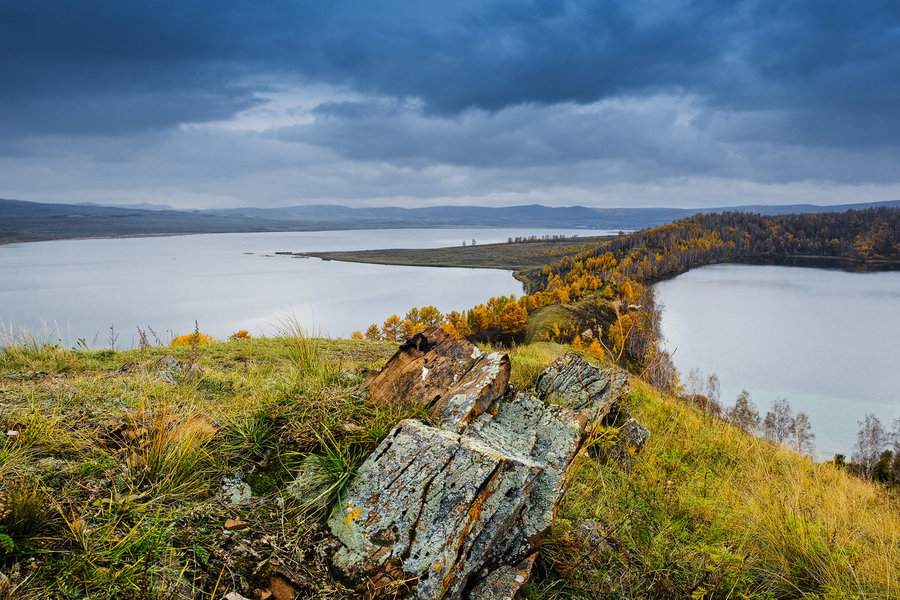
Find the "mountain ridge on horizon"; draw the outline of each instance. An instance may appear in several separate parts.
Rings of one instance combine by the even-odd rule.
[[[579,205],[558,207],[535,204],[494,207],[471,205],[456,206],[444,205],[412,208],[398,207],[351,207],[339,204],[316,204],[269,208],[194,209],[148,208],[103,205],[95,203],[66,204],[0,199],[0,243],[71,238],[178,234],[295,231],[341,229],[482,227],[529,227],[581,229],[634,230],[661,225],[702,213],[733,211],[752,212],[766,215],[833,212],[880,207],[900,208],[900,200],[824,206],[809,204],[772,205],[749,205],[707,208],[644,207],[591,208]]]

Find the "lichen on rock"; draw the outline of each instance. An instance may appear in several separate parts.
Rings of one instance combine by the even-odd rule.
[[[619,400],[624,393],[627,376],[621,369],[611,368],[601,369],[589,363],[579,356],[570,352],[559,357],[539,375],[535,384],[536,392],[541,399],[563,405],[583,414],[589,418],[592,424],[608,423],[614,419],[620,409]]]

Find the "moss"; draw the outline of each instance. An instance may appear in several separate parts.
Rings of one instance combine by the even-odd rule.
[[[261,496],[269,494],[276,491],[279,488],[278,483],[275,478],[265,473],[259,473],[248,478],[247,482],[251,487],[254,496]]]

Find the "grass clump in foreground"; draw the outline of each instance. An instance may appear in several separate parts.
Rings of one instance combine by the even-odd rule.
[[[276,339],[245,339],[175,348],[148,347],[130,351],[67,350],[50,345],[6,346],[0,354],[0,598],[115,599],[221,598],[231,590],[250,597],[279,583],[309,598],[355,597],[331,578],[325,564],[323,522],[366,455],[402,417],[424,417],[416,406],[369,406],[359,389],[365,370],[381,366],[397,347],[393,343],[315,339],[289,327]],[[629,470],[603,458],[602,448],[615,434],[606,431],[580,461],[529,584],[518,594],[524,598],[900,598],[900,516],[898,499],[829,465],[817,463],[748,434],[634,380],[628,402],[631,413],[652,430],[652,437]],[[511,352],[514,385],[523,388],[568,346],[545,342],[520,346]]]

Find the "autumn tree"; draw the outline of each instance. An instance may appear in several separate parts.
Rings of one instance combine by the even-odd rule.
[[[401,339],[408,339],[412,337],[427,326],[419,321],[415,321],[404,319],[401,325]]]
[[[403,320],[412,323],[416,323],[420,322],[420,316],[419,309],[415,307],[411,307],[403,318]]]
[[[378,341],[382,339],[381,332],[378,326],[373,323],[367,329],[365,333],[365,339],[372,341]]]
[[[462,314],[457,311],[451,311],[446,317],[445,329],[452,335],[460,339],[465,338],[472,333],[465,315]]]
[[[440,325],[444,323],[445,319],[444,315],[434,306],[425,306],[420,309],[419,314],[419,321],[425,325]]]
[[[726,414],[727,418],[739,427],[744,430],[751,433],[755,432],[760,423],[760,417],[759,413],[751,399],[747,390],[742,390],[736,399],[734,406],[729,409]]]
[[[395,341],[399,342],[404,340],[403,333],[403,321],[395,314],[386,319],[381,328],[382,339],[389,341]]]
[[[689,371],[684,383],[684,393],[689,396],[696,395],[702,393],[703,384],[701,372],[699,367],[692,367]]]
[[[804,412],[799,411],[791,421],[790,429],[790,433],[792,444],[796,452],[803,454],[812,454],[814,450],[814,442],[815,436],[812,432],[812,428],[807,416]]]
[[[676,390],[679,383],[677,370],[668,350],[660,350],[650,365],[647,369],[647,376],[650,383],[659,389],[670,392]]]
[[[517,334],[525,329],[527,318],[527,310],[517,302],[508,302],[503,308],[500,317],[499,324],[503,332],[507,334]]]
[[[789,402],[783,398],[776,398],[771,405],[771,410],[767,412],[763,421],[763,431],[764,437],[777,443],[782,444],[787,440],[791,434],[791,427],[792,421],[791,408]]]
[[[875,467],[879,460],[881,454],[884,450],[888,440],[885,430],[880,421],[873,413],[867,413],[862,421],[858,422],[860,428],[857,435],[857,439],[851,459],[861,470],[863,475],[867,480],[871,480]]]
[[[710,403],[719,404],[721,396],[721,388],[720,381],[717,374],[713,373],[707,377],[705,390],[705,394]]]

